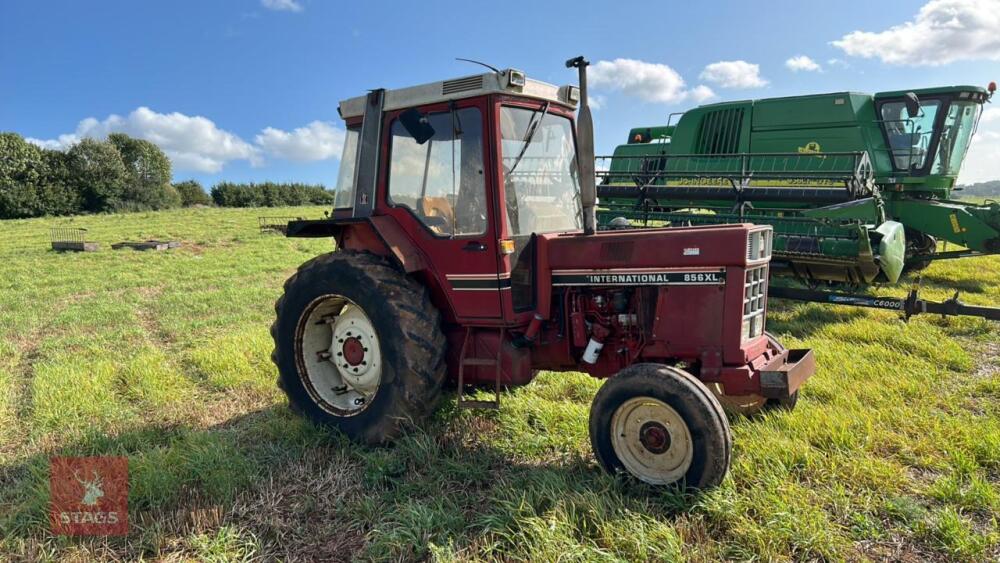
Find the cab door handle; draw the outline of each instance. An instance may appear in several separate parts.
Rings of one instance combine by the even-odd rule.
[[[475,241],[471,241],[465,245],[462,249],[463,251],[476,252],[482,252],[488,250],[485,244],[481,242]]]

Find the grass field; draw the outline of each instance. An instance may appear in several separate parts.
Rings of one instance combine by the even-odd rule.
[[[327,240],[298,240],[256,233],[256,210],[203,210],[0,222],[0,559],[329,560],[719,560],[999,560],[1000,543],[1000,329],[984,320],[920,317],[904,325],[890,312],[774,303],[768,326],[788,345],[813,347],[821,368],[805,386],[796,411],[733,421],[735,448],[733,470],[722,487],[699,496],[676,494],[609,478],[595,465],[587,436],[588,405],[600,382],[580,374],[548,374],[506,397],[501,412],[458,412],[449,399],[423,431],[412,433],[389,449],[366,449],[311,426],[290,413],[275,383],[268,328],[282,283],[298,264],[330,248]],[[48,534],[48,459],[50,455],[124,455],[129,457],[131,534],[125,539],[72,539]],[[1000,256],[934,264],[923,276],[928,297],[943,298],[956,286],[969,302],[1000,304]],[[104,248],[96,254],[58,254],[48,251],[48,228],[56,223],[87,227]],[[110,251],[109,243],[142,237],[182,239],[184,248],[163,252]],[[314,209],[268,210],[267,214],[320,216]]]

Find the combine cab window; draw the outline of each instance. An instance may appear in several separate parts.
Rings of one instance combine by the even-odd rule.
[[[487,224],[487,217],[483,163],[482,116],[477,108],[466,108],[458,110],[426,115],[426,119],[434,131],[434,137],[419,145],[398,119],[393,121],[391,128],[389,195],[392,204],[407,208],[436,235],[441,236],[484,234]]]
[[[968,148],[971,137],[976,125],[981,107],[981,103],[964,101],[960,102],[951,102],[946,114],[931,174],[950,175],[954,176],[958,174]]]
[[[355,199],[354,180],[355,167],[357,159],[359,132],[359,128],[351,128],[347,130],[338,175],[334,198],[334,209],[353,208]]]
[[[893,159],[894,167],[898,170],[910,172],[921,170],[925,167],[930,146],[934,136],[934,125],[941,104],[941,100],[927,100],[920,103],[921,112],[918,117],[908,118],[904,101],[884,102],[880,108],[881,123],[885,131]]]

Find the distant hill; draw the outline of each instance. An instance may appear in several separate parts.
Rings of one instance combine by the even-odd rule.
[[[964,196],[980,196],[984,197],[993,196],[1000,196],[1000,180],[995,180],[993,181],[982,182],[966,185],[961,185],[957,186],[962,190],[957,195]]]

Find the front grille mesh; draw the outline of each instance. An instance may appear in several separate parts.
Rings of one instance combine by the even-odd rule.
[[[763,265],[747,269],[745,274],[744,295],[744,306],[743,310],[744,318],[751,317],[764,311],[766,300],[768,273],[768,269],[767,265]]]

